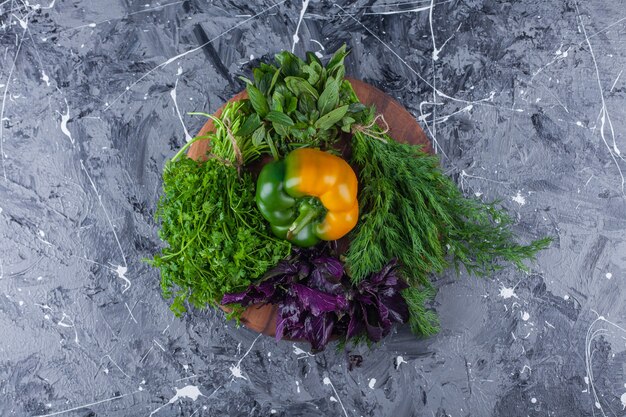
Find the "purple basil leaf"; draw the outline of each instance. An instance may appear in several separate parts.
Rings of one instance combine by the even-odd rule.
[[[341,279],[344,274],[344,269],[341,261],[335,258],[326,256],[320,256],[320,257],[313,259],[312,262],[316,269],[326,275],[330,278],[335,278],[336,283]]]
[[[387,279],[393,280],[394,285],[397,280],[396,274],[397,260],[393,258],[388,264],[384,266],[382,270],[377,273],[372,275],[369,279],[364,280],[359,283],[359,289],[365,290],[375,288],[382,284],[386,284],[385,283]]]
[[[372,275],[369,279],[361,281],[351,292],[350,318],[347,331],[347,337],[351,338],[365,332],[371,341],[378,342],[391,331],[393,323],[403,323],[408,321],[409,315],[409,310],[405,300],[401,295],[401,291],[409,286],[399,275],[396,260],[392,260],[379,272]]]
[[[308,315],[305,321],[305,336],[307,341],[310,342],[313,350],[318,351],[323,350],[329,341],[331,336],[335,321],[335,317],[334,314],[323,314],[317,317],[309,316]]]
[[[393,296],[389,297],[379,297],[379,304],[384,305],[387,307],[390,319],[396,322],[403,323],[408,322],[409,316],[409,310],[405,300],[399,292],[396,292]]]
[[[279,340],[283,337],[292,338],[299,338],[293,335],[297,327],[304,327],[303,323],[300,323],[302,314],[303,312],[298,301],[294,296],[286,295],[283,301],[279,304],[276,331],[276,339]]]
[[[281,261],[273,268],[267,272],[264,276],[264,281],[270,281],[284,283],[293,282],[295,277],[300,273],[300,268],[298,264],[286,261]]]
[[[223,299],[222,297],[221,304],[223,305],[235,303],[240,303],[245,306],[247,305],[248,294],[248,290],[245,290],[245,291],[237,293],[230,293],[224,294]]]
[[[326,275],[321,271],[317,269],[314,269],[311,274],[307,283],[307,285],[313,288],[318,289],[326,293],[337,295],[344,293],[344,288],[340,282],[334,282],[328,279]]]
[[[367,331],[367,334],[370,340],[374,342],[378,342],[382,339],[385,334],[382,328],[378,325],[372,325],[367,322],[365,323]]]
[[[332,295],[313,289],[301,284],[294,284],[291,285],[290,292],[298,298],[303,308],[309,310],[314,316],[318,316],[322,313],[327,312],[333,312],[347,309],[347,301],[344,295]]]
[[[250,285],[245,291],[238,293],[228,293],[224,295],[221,304],[227,304],[238,303],[245,307],[252,304],[273,302],[277,291],[276,283],[271,280],[262,282],[258,285]],[[280,293],[278,297],[282,298]]]
[[[349,339],[356,336],[360,334],[364,331],[363,306],[359,304],[355,303],[351,309],[350,315],[350,319],[347,332],[347,338]]]
[[[321,256],[312,260],[312,263],[314,267],[309,277],[308,285],[313,288],[316,288],[330,294],[340,294],[344,292],[344,289],[341,282],[344,275],[344,269],[342,263],[338,259],[326,256]]]

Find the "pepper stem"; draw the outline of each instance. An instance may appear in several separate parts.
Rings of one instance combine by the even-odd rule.
[[[286,237],[290,239],[296,235],[301,231],[312,221],[316,218],[323,212],[323,208],[315,207],[308,203],[303,203],[300,212],[298,216],[288,229]]]

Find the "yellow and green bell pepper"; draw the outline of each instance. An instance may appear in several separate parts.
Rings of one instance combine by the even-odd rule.
[[[256,203],[261,213],[270,224],[273,232],[276,236],[290,241],[297,246],[310,247],[322,240],[336,240],[347,234],[357,223],[359,211],[357,196],[358,183],[356,174],[347,162],[339,157],[317,149],[301,148],[291,152],[282,160],[272,162],[264,166],[259,175],[256,192]]]

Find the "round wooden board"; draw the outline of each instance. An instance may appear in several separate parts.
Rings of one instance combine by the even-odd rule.
[[[432,153],[431,144],[423,130],[412,115],[397,101],[377,88],[362,81],[351,78],[347,78],[352,85],[359,99],[366,105],[375,105],[378,113],[382,113],[390,128],[389,135],[399,141],[422,146],[425,151]],[[241,317],[241,321],[245,326],[254,331],[269,336],[275,336],[275,332],[277,316],[277,305],[254,305],[247,308]],[[209,150],[210,144],[208,140],[200,140],[192,144],[188,152],[188,156],[196,160],[204,160],[206,155]],[[201,136],[214,131],[213,121],[209,119],[196,136]],[[229,102],[248,98],[245,90],[230,99]],[[215,116],[220,116],[223,106],[215,112]],[[228,307],[222,306],[223,311],[229,312]]]

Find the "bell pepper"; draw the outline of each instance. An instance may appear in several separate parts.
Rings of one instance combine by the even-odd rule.
[[[297,246],[310,247],[322,240],[336,240],[347,234],[357,223],[359,211],[357,196],[358,184],[356,174],[347,162],[339,157],[323,151],[309,148],[301,148],[291,152],[282,160],[271,162],[264,166],[258,177],[256,192],[256,203],[261,213],[270,224],[272,231],[276,236],[290,241]]]

